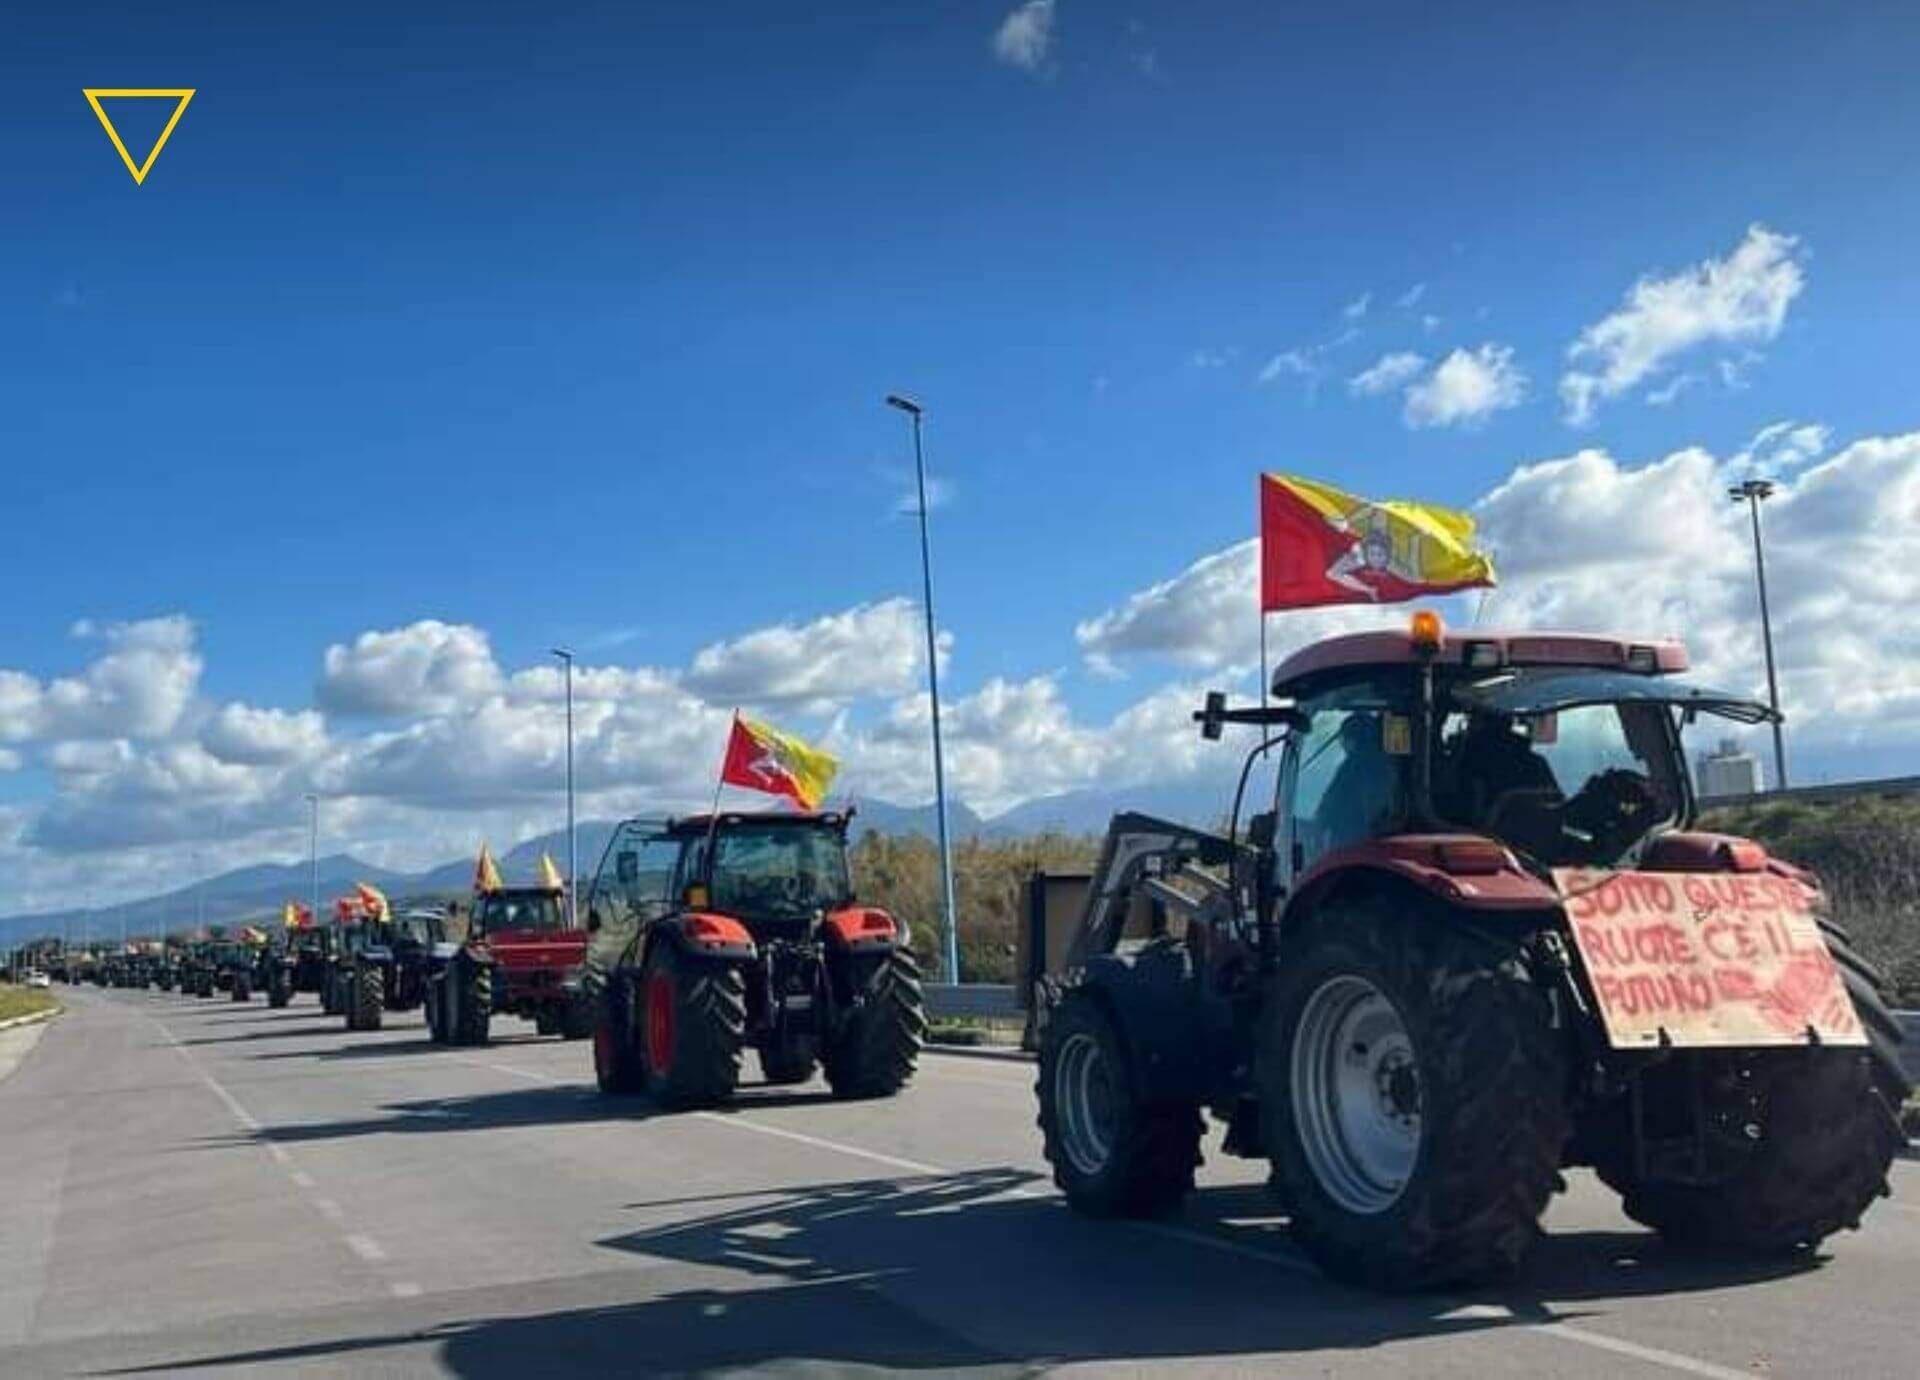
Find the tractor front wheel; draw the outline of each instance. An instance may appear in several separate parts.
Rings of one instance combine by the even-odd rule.
[[[783,1040],[761,1046],[758,1051],[758,1060],[765,1084],[776,1086],[789,1086],[803,1083],[812,1077],[818,1066],[818,1060],[811,1040],[797,1037],[789,1037]]]
[[[461,957],[455,959],[448,973],[448,984],[442,994],[450,999],[442,1018],[449,1031],[449,1043],[461,1046],[483,1046],[489,1042],[492,1004],[492,971],[488,964]]]
[[[911,954],[903,948],[890,951],[871,970],[855,994],[855,1005],[829,1043],[824,1060],[826,1077],[835,1095],[844,1099],[892,1096],[912,1078],[927,1027],[919,970]]]
[[[269,977],[267,996],[270,1008],[284,1008],[290,1003],[292,996],[291,975],[284,966],[275,965]]]
[[[1145,1217],[1162,1215],[1175,1209],[1192,1189],[1204,1126],[1196,1106],[1144,1106],[1136,1095],[1126,1045],[1102,1001],[1085,988],[1068,990],[1047,1021],[1039,1059],[1037,1090],[1044,1154],[1053,1168],[1053,1178],[1075,1210],[1096,1217]]]
[[[1419,902],[1380,895],[1329,907],[1300,939],[1281,975],[1259,1058],[1264,1143],[1274,1163],[1276,1188],[1288,1197],[1295,1235],[1331,1276],[1372,1287],[1411,1289],[1482,1280],[1510,1273],[1539,1234],[1538,1218],[1561,1183],[1558,1170],[1569,1129],[1561,1049],[1548,1000],[1514,951],[1456,929],[1444,913],[1415,913]]]
[[[609,1095],[627,1095],[644,1091],[647,1070],[640,1052],[636,1020],[635,981],[629,973],[622,971],[610,974],[598,1004],[593,1030],[593,1051],[596,1082],[601,1093]]]
[[[348,1029],[368,1032],[381,1030],[383,1021],[385,982],[381,969],[370,964],[357,965],[351,980],[351,992],[348,1013]]]
[[[712,1105],[729,1099],[737,1088],[743,1057],[746,1017],[745,983],[740,968],[729,963],[688,959],[669,941],[661,940],[650,953],[640,975],[640,1041],[648,1094],[661,1106],[678,1109]]]
[[[230,988],[230,1001],[238,1003],[244,1003],[249,1001],[251,996],[251,975],[244,972],[236,972],[232,978]]]

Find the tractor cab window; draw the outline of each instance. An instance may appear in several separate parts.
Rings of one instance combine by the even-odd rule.
[[[1406,767],[1410,759],[1410,724],[1405,716],[1377,703],[1315,709],[1307,732],[1293,745],[1291,768],[1282,775],[1291,780],[1291,798],[1283,808],[1296,871],[1305,869],[1328,851],[1388,833],[1405,814]]]
[[[484,896],[475,906],[475,919],[480,932],[486,934],[525,931],[554,931],[566,928],[566,914],[559,894],[550,892],[527,892],[523,893],[495,893]]]
[[[680,841],[668,835],[659,822],[629,821],[621,826],[610,844],[588,899],[588,918],[597,921],[602,933],[625,935],[670,913],[675,907],[675,869],[681,850]]]
[[[1656,826],[1680,816],[1682,795],[1675,773],[1668,711],[1659,705],[1602,703],[1514,716],[1468,709],[1447,713],[1442,720],[1434,766],[1434,805],[1440,817],[1502,839],[1549,865],[1613,865]]]
[[[711,874],[711,896],[714,909],[731,914],[778,919],[800,919],[845,905],[851,895],[842,839],[836,830],[782,825],[746,826],[725,829],[717,836]]]

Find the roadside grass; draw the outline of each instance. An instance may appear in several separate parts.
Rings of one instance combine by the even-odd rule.
[[[56,1007],[58,1003],[49,991],[8,985],[0,985],[0,1022],[38,1013]]]

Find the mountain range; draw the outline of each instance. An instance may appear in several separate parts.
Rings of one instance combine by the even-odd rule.
[[[48,935],[103,938],[149,934],[192,929],[201,924],[230,924],[276,914],[289,898],[307,902],[314,884],[310,862],[252,864],[209,878],[197,885],[102,908],[79,908],[0,917],[0,948]],[[1230,803],[1231,783],[1204,780],[1184,784],[1144,786],[1119,790],[1088,789],[1029,801],[988,819],[959,801],[949,802],[949,825],[953,838],[1011,839],[1045,833],[1090,834],[1103,832],[1111,815],[1122,810],[1138,810],[1201,825],[1218,822]],[[469,856],[411,874],[381,867],[345,854],[331,854],[318,859],[318,887],[323,906],[359,881],[377,886],[395,901],[464,894],[470,886],[475,861]],[[853,832],[932,837],[936,831],[934,806],[902,806],[878,800],[858,801]],[[565,871],[568,843],[564,829],[526,840],[497,858],[507,882],[530,881],[542,852],[550,853]],[[591,877],[617,823],[613,820],[580,821],[577,844],[581,875]]]

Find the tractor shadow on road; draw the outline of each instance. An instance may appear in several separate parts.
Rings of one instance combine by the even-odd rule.
[[[661,1112],[644,1098],[610,1097],[600,1094],[588,1080],[577,1084],[550,1084],[470,1095],[407,1100],[383,1104],[376,1115],[343,1120],[266,1126],[256,1133],[235,1133],[206,1138],[197,1143],[210,1148],[265,1142],[286,1144],[388,1134],[443,1134],[523,1127],[612,1122],[641,1122]],[[802,1105],[830,1100],[831,1093],[742,1088],[741,1107],[756,1110]],[[397,1050],[404,1054],[411,1046],[377,1043],[345,1047],[339,1057],[355,1057],[346,1050],[362,1051],[369,1056]]]
[[[1643,1295],[1680,1295],[1782,1277],[1817,1265],[1699,1260],[1668,1253],[1651,1234],[1624,1230],[1567,1232],[1547,1237],[1518,1280],[1479,1290],[1396,1297],[1349,1288],[1322,1276],[1287,1244],[1284,1219],[1258,1186],[1197,1191],[1184,1215],[1164,1223],[1093,1221],[1076,1216],[1031,1172],[997,1169],[931,1177],[850,1182],[767,1195],[712,1211],[604,1240],[611,1249],[813,1287],[868,1285],[1000,1356],[1073,1360],[1131,1360],[1258,1353],[1314,1353],[1544,1322],[1572,1322],[1597,1310],[1581,1306]],[[631,1204],[635,1212],[666,1215],[698,1199]],[[767,1338],[764,1359],[795,1355],[780,1338]]]

